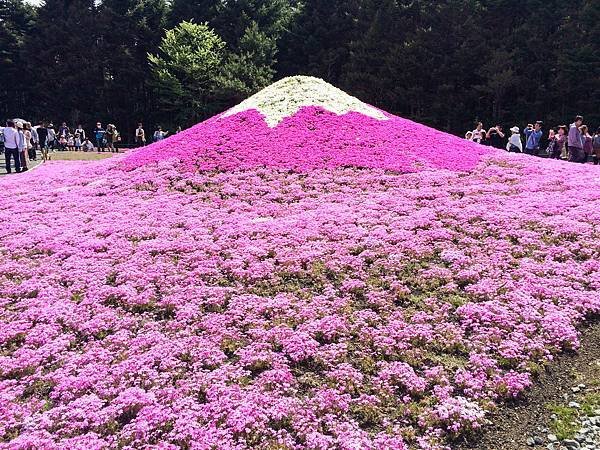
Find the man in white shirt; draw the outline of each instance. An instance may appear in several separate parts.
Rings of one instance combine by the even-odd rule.
[[[16,130],[14,121],[8,120],[4,129],[4,138],[6,170],[9,174],[12,172],[11,167],[11,158],[14,159],[15,173],[21,173],[21,164],[19,151],[20,143],[20,137],[18,131]]]

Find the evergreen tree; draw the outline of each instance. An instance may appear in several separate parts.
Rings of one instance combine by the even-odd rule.
[[[349,90],[362,99],[391,111],[397,111],[406,94],[406,87],[403,82],[409,69],[408,61],[410,50],[406,45],[414,31],[412,14],[409,10],[399,7],[395,0],[369,0],[362,3],[357,12],[356,31],[357,38],[348,43],[348,61],[342,68],[340,85]]]
[[[225,42],[206,24],[197,24],[190,22],[183,22],[175,28],[167,31],[159,47],[159,53],[155,55],[149,55],[149,59],[159,92],[158,102],[165,113],[176,121],[170,124],[192,124],[211,115],[214,111],[216,93],[219,89],[220,71],[225,55]]]
[[[48,0],[36,9],[21,0],[0,0],[0,96],[0,111],[6,115],[84,122],[113,121],[127,134],[139,119],[150,123],[170,117],[189,124],[232,105],[271,82],[275,78],[303,73],[318,76],[377,106],[461,134],[476,119],[520,126],[539,118],[553,125],[570,120],[575,113],[585,114],[587,123],[595,128],[600,121],[596,106],[600,80],[597,74],[600,67],[600,0],[525,0],[302,0],[69,0]],[[218,38],[220,59],[201,91],[200,103],[193,103],[186,88],[201,89],[192,78],[176,75],[177,84],[165,78],[154,84],[157,66],[148,64],[147,53],[168,61],[171,56],[157,50],[165,27],[173,27],[185,20],[207,23]],[[193,54],[198,49],[187,47]]]
[[[350,43],[358,38],[357,13],[361,2],[357,0],[305,0],[301,9],[287,31],[285,31],[279,44],[280,59],[278,69],[281,75],[294,75],[301,74],[319,76],[332,83],[338,84],[342,74],[343,66],[348,63]]]
[[[173,0],[171,3],[171,8],[168,17],[168,23],[170,28],[174,28],[180,23],[184,21],[194,21],[197,23],[203,23],[207,22],[210,26],[214,27],[215,18],[219,17],[219,12],[222,8],[223,2],[220,0]]]
[[[260,31],[257,24],[253,22],[246,30],[239,43],[237,53],[230,53],[225,62],[220,78],[221,92],[225,106],[230,106],[235,104],[252,94],[267,86],[272,82],[274,74],[274,58],[277,50],[276,41]]]
[[[257,27],[263,34],[272,39],[278,39],[289,26],[293,20],[298,9],[298,2],[293,0],[236,0],[224,2],[219,0],[173,0],[170,18],[170,25],[174,26],[183,21],[193,20],[198,23],[207,22],[225,41],[231,50],[236,51],[241,43],[242,38],[246,35],[249,28]]]
[[[47,0],[39,9],[34,31],[27,36],[25,53],[31,72],[34,76],[27,95],[30,100],[31,112],[39,117],[49,117],[70,122],[92,122],[103,104],[104,80],[111,75],[104,71],[99,53],[99,38],[97,17],[94,0]]]
[[[278,49],[277,42],[293,20],[298,10],[297,2],[288,0],[237,0],[225,2],[214,0],[199,0],[195,1],[173,0],[170,23],[175,24],[182,20],[193,20],[197,22],[207,22],[226,43],[229,54],[219,83],[222,88],[222,99],[225,105],[231,104],[271,83],[274,75]]]
[[[28,68],[22,55],[25,37],[31,32],[35,15],[32,7],[26,4],[21,0],[0,0],[0,96],[3,100],[0,104],[0,114],[2,118],[20,116],[27,105],[26,92],[28,73]]]
[[[125,135],[131,138],[137,122],[143,120],[152,121],[156,118],[152,108],[153,96],[150,87],[152,76],[147,55],[156,51],[160,43],[162,32],[166,25],[168,6],[165,0],[104,0],[99,10],[99,21],[101,28],[100,58],[106,74],[104,78],[105,108],[106,120],[114,121]]]
[[[561,26],[558,34],[556,75],[551,86],[553,92],[560,93],[555,99],[554,105],[561,117],[566,117],[570,119],[577,114],[585,114],[586,124],[600,126],[600,112],[598,108],[598,99],[600,92],[600,31],[600,0],[585,0],[572,14],[566,17]]]

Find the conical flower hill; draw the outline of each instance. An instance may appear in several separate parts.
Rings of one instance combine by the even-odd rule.
[[[579,347],[577,326],[600,311],[600,179],[596,168],[509,154],[478,146],[373,108],[316,79],[294,77],[275,84],[231,110],[160,143],[97,163],[50,162],[24,175],[0,178],[0,231],[0,448],[322,449],[446,449],[457,437],[479,428],[495,405],[520,396],[535,380],[533,372],[562,351]]]
[[[363,103],[320,79],[309,77],[292,77],[280,81],[265,89],[224,114],[202,123],[161,143],[133,154],[125,160],[125,167],[130,168],[167,159],[178,159],[187,170],[248,169],[263,166],[284,169],[305,170],[351,166],[367,168],[378,168],[406,173],[429,169],[471,170],[483,155],[490,153],[488,149],[413,122],[386,113]]]

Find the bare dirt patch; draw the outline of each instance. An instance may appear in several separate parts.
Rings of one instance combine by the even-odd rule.
[[[553,421],[551,417],[553,413],[551,405],[567,403],[565,399],[572,395],[572,388],[582,382],[591,386],[598,386],[600,382],[600,321],[595,322],[582,328],[581,346],[579,351],[565,354],[559,357],[536,379],[533,388],[519,401],[502,407],[490,416],[492,424],[484,428],[480,433],[469,439],[455,444],[454,449],[459,450],[521,450],[529,448],[527,444],[527,439],[539,433],[539,429],[550,428]],[[546,448],[544,445],[537,448]]]

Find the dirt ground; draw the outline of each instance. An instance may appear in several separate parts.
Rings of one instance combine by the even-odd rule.
[[[547,407],[551,404],[560,404],[565,403],[565,394],[572,394],[571,388],[581,383],[589,385],[600,385],[600,322],[596,322],[582,329],[581,344],[580,350],[576,353],[570,353],[561,356],[546,368],[545,372],[534,381],[534,385],[521,401],[505,405],[489,417],[492,423],[471,439],[455,444],[452,448],[458,450],[521,450],[531,448],[526,445],[526,439],[540,433],[536,430],[550,427],[552,411]]]

